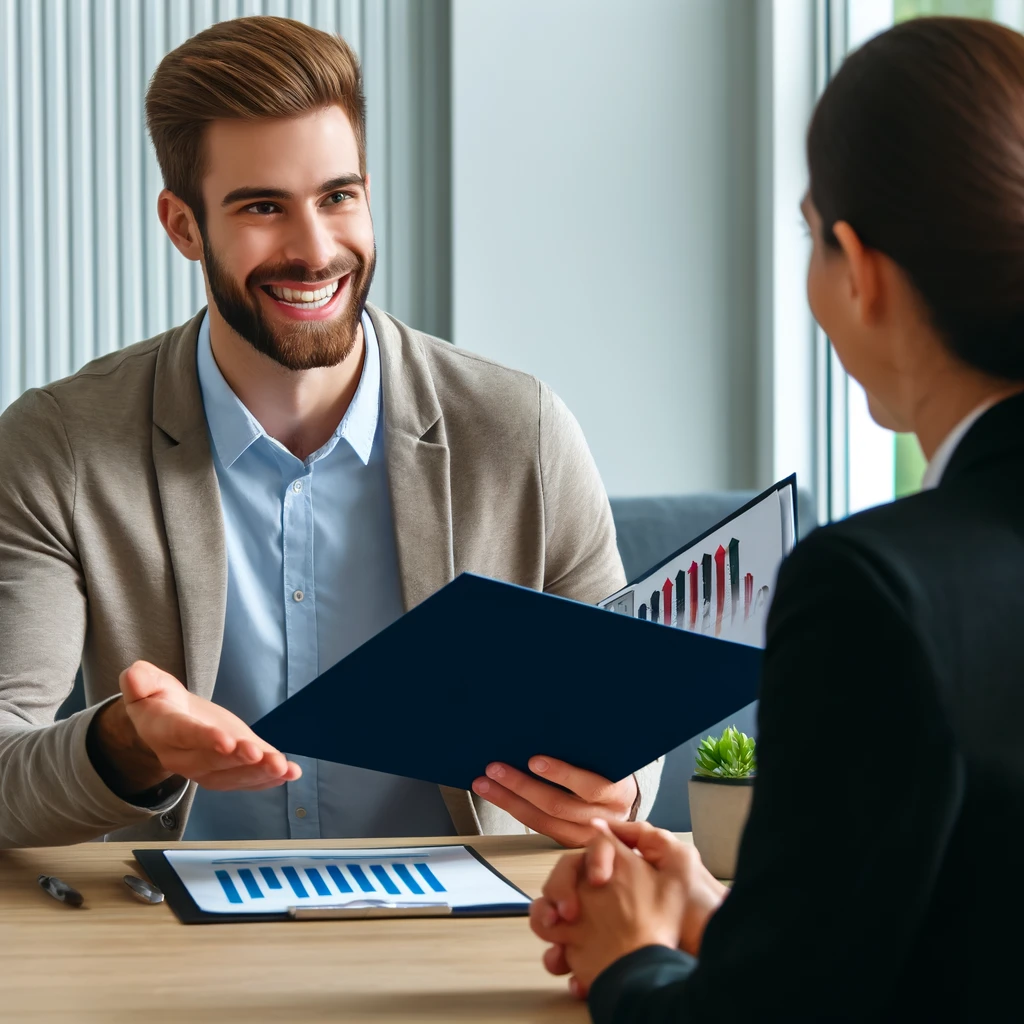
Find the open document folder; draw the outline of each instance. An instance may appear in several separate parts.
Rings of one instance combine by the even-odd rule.
[[[491,761],[502,761],[528,772],[528,758],[543,753],[618,781],[757,699],[765,619],[778,568],[795,539],[795,477],[776,485],[622,590],[593,606],[464,572],[254,724],[253,731],[282,751],[467,789]]]

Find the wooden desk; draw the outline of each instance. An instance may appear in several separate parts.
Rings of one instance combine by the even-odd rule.
[[[549,977],[539,961],[544,947],[532,934],[525,918],[331,921],[181,926],[167,905],[148,906],[135,901],[121,880],[125,873],[140,873],[130,849],[154,844],[92,843],[73,847],[0,851],[0,1022],[74,1021],[78,1024],[171,1024],[284,1022],[306,1024],[323,1021],[426,1022],[587,1022],[586,1008],[568,995],[565,979]],[[471,843],[514,883],[535,897],[561,851],[552,841],[536,836],[476,837]],[[35,883],[39,874],[55,874],[84,893],[86,906],[77,910],[52,899]],[[378,845],[419,845],[467,840],[381,840]],[[295,847],[344,847],[368,843],[301,841]],[[272,843],[221,843],[201,846],[276,846]]]

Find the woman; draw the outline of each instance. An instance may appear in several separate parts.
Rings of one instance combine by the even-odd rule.
[[[534,931],[553,944],[544,957],[550,971],[570,973],[598,1023],[710,1020],[961,1020],[989,1018],[1009,1005],[1022,1015],[1017,979],[1024,887],[1018,867],[1024,842],[1024,377],[1024,37],[996,24],[960,19],[921,19],[892,28],[849,57],[820,100],[808,134],[809,191],[802,208],[814,241],[807,282],[810,305],[846,369],[866,389],[873,418],[888,428],[914,432],[930,461],[922,493],[818,530],[798,546],[781,570],[767,631],[759,727],[759,776],[731,893],[710,878],[691,849],[647,825],[609,825],[583,856],[564,858],[531,912]]]

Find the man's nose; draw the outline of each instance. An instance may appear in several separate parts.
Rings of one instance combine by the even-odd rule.
[[[338,247],[329,229],[316,215],[312,214],[297,220],[289,241],[286,255],[289,261],[301,264],[313,273],[326,267],[336,258]]]

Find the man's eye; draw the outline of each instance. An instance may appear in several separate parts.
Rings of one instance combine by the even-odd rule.
[[[332,205],[338,205],[346,200],[351,198],[351,194],[347,192],[336,192],[327,197],[326,203]]]
[[[246,212],[255,213],[259,215],[266,215],[271,214],[277,211],[276,204],[269,202],[262,202],[253,204],[246,208]]]

